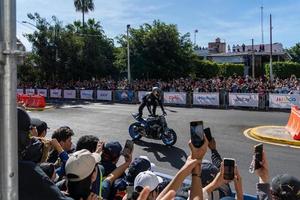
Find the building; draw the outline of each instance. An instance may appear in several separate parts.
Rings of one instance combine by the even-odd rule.
[[[208,45],[208,49],[209,53],[215,54],[213,53],[225,53],[226,51],[226,44],[225,42],[221,42],[221,39],[220,38],[216,38],[215,42],[209,42]]]

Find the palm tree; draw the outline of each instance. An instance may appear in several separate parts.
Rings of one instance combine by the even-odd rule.
[[[85,13],[89,13],[87,12],[95,10],[94,9],[94,4],[93,0],[74,0],[74,5],[76,9],[77,12],[82,12],[82,24],[84,28],[85,23],[84,21],[84,17]]]

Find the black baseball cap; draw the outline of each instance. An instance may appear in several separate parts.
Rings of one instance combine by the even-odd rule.
[[[272,195],[279,198],[279,199],[298,200],[300,199],[300,182],[297,178],[287,174],[281,174],[283,175],[278,175],[272,179],[271,187]]]
[[[31,121],[31,125],[36,127],[37,128],[37,132],[40,134],[44,131],[50,128],[47,126],[47,123],[37,118],[32,118]]]

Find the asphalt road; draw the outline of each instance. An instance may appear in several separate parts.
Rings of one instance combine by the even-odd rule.
[[[243,131],[248,128],[261,125],[286,125],[289,114],[281,112],[265,112],[234,110],[201,109],[199,108],[178,108],[170,107],[168,108],[177,112],[168,112],[167,118],[169,127],[173,128],[177,132],[178,140],[174,147],[167,147],[160,141],[145,139],[135,145],[134,155],[147,155],[156,166],[157,170],[173,176],[184,163],[189,151],[187,143],[190,137],[189,130],[189,122],[193,120],[203,120],[205,127],[210,127],[213,135],[217,142],[217,148],[222,157],[228,157],[235,158],[243,179],[244,192],[255,194],[256,183],[258,179],[255,175],[249,173],[248,171],[252,156],[253,146],[258,143],[243,136]],[[76,134],[73,140],[75,144],[79,137],[86,134],[93,134],[106,141],[117,140],[123,145],[129,137],[128,132],[128,125],[134,121],[129,113],[137,111],[138,105],[87,103],[86,104],[70,105],[64,105],[59,108],[51,109],[41,112],[30,112],[31,117],[37,117],[47,122],[49,127],[48,136],[51,137],[52,131],[59,127],[66,125],[72,128]],[[269,162],[271,176],[282,173],[288,173],[299,177],[299,171],[300,161],[299,156],[300,150],[291,148],[265,144],[264,147],[266,151]],[[210,152],[208,152],[205,159],[210,159]]]

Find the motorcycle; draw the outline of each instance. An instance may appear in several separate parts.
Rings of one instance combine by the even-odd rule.
[[[134,141],[139,140],[143,137],[144,137],[157,140],[162,140],[164,144],[168,146],[172,146],[176,143],[177,139],[177,136],[174,130],[170,128],[168,128],[166,120],[165,115],[155,116],[150,116],[146,119],[138,117],[138,114],[132,114],[133,117],[136,121],[129,126],[129,134],[133,140]]]

